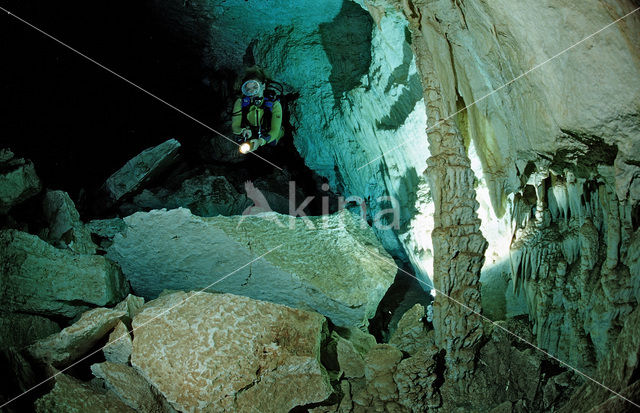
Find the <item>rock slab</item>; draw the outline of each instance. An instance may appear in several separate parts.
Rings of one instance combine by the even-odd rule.
[[[167,400],[178,411],[198,412],[203,411],[229,412],[238,411],[283,412],[298,406],[324,401],[332,392],[327,373],[320,363],[320,348],[325,322],[324,317],[318,314],[229,294],[191,293],[177,292],[161,297],[147,304],[133,320],[134,335],[132,364]]]
[[[14,206],[34,195],[38,193],[42,187],[32,162],[24,159],[14,158],[12,153],[6,149],[0,149],[0,214],[5,214]]]
[[[194,214],[199,216],[208,217],[219,215],[241,215],[244,210],[252,204],[246,196],[237,192],[224,176],[213,176],[206,174],[202,174],[184,180],[176,191],[163,187],[152,190],[145,189],[133,198],[132,202],[121,206],[119,210],[127,215],[139,211],[164,208],[171,209],[182,207],[187,208]]]
[[[36,315],[16,313],[10,313],[0,312],[0,349],[4,349],[10,347],[20,348],[30,344],[34,341],[43,338],[60,331],[58,324],[48,318]]]
[[[139,189],[142,185],[155,177],[176,161],[178,157],[178,151],[181,145],[176,139],[171,139],[159,145],[145,150],[130,160],[121,168],[107,179],[103,188],[110,197],[112,202],[116,202],[125,196]]]
[[[128,406],[138,412],[151,413],[165,413],[160,399],[152,390],[150,386],[145,379],[140,376],[135,369],[130,366],[117,363],[105,362],[92,365],[91,370],[97,378],[104,380],[106,388],[117,395],[120,400]]]
[[[71,199],[67,193],[62,191],[47,191],[43,200],[43,209],[44,215],[49,224],[47,238],[52,244],[69,248],[76,252],[84,254],[95,254],[96,250],[96,245],[92,242],[91,233],[80,220],[80,215]]]
[[[35,411],[39,413],[62,412],[69,413],[92,412],[119,413],[134,413],[135,411],[122,402],[112,392],[101,392],[85,383],[65,374],[58,374],[55,379],[55,386],[52,391],[35,402]]]
[[[0,303],[4,310],[73,317],[93,306],[101,306],[115,304],[126,295],[128,288],[118,267],[103,257],[77,254],[69,250],[59,250],[37,237],[17,230],[1,230],[0,235],[0,264],[3,289],[0,293]]]
[[[214,291],[222,291],[299,308],[312,309],[330,318],[337,326],[366,326],[387,289],[394,280],[396,268],[392,258],[385,252],[369,227],[347,211],[324,217],[296,218],[270,213],[253,216],[242,216],[202,218],[192,215],[188,210],[180,208],[172,211],[156,210],[146,213],[137,213],[125,219],[127,230],[115,236],[107,256],[120,264],[135,293],[146,298],[155,298],[164,290],[200,290],[208,287]]]
[[[104,308],[97,308],[92,310],[85,312],[77,322],[59,332],[39,341],[28,347],[29,353],[35,358],[59,368],[63,367],[85,355],[102,338],[119,323],[119,321],[126,313],[121,311]]]

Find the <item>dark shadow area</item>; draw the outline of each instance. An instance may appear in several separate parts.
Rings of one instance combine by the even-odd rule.
[[[390,109],[388,115],[376,122],[376,127],[381,130],[395,130],[402,126],[408,117],[413,111],[416,105],[423,97],[422,85],[418,73],[414,74],[408,79],[407,86]]]
[[[402,64],[395,68],[389,77],[387,84],[385,88],[385,93],[389,92],[393,86],[400,84],[406,84],[406,80],[409,75],[409,71],[413,57],[413,51],[411,48],[412,38],[409,29],[405,27],[405,42],[402,46],[403,59]]]
[[[397,273],[394,281],[385,294],[378,306],[375,316],[370,320],[369,331],[376,339],[380,343],[386,343],[397,327],[398,322],[404,313],[418,303],[425,307],[431,303],[432,299],[431,295],[424,291],[420,283],[413,274],[413,270],[409,265],[398,262],[400,270]]]
[[[398,217],[398,229],[403,229],[418,212],[416,208],[417,194],[416,189],[420,183],[420,179],[415,169],[412,168],[407,170],[404,176],[399,182],[402,186],[396,192],[396,199],[400,213]],[[379,163],[380,176],[391,176],[388,166],[384,163]],[[381,208],[388,209],[393,208],[393,204],[391,202],[385,201]],[[391,223],[385,220],[382,224],[384,225],[388,225]]]
[[[129,159],[144,149],[173,137],[188,145],[190,139],[206,130],[186,117],[19,21],[3,13],[0,17],[0,37],[4,39],[0,47],[3,63],[0,69],[0,140],[0,146],[9,146],[18,155],[32,159],[45,186],[68,191],[75,198],[80,188],[96,186]],[[89,3],[74,0],[63,3],[7,1],[2,5],[17,15],[149,91],[206,123],[221,109],[214,95],[200,82],[204,75],[199,56],[191,54],[154,23],[146,1],[132,2],[118,0],[108,3]]]
[[[343,94],[359,85],[361,77],[367,74],[371,61],[371,45],[373,21],[370,15],[353,1],[344,1],[341,11],[332,22],[321,24],[319,29],[323,46],[332,68],[329,78],[336,102],[340,100]]]
[[[236,156],[237,146],[209,129],[12,17],[2,12],[0,16],[0,37],[4,40],[0,46],[3,63],[0,68],[0,147],[9,147],[17,156],[32,159],[45,188],[64,190],[69,193],[85,217],[81,193],[91,197],[108,177],[141,151],[175,137],[181,144],[182,166],[213,168],[242,186],[242,180],[254,180],[280,171],[259,158],[250,155],[241,160]],[[43,1],[23,2],[11,0],[1,4],[8,10],[191,116],[229,137],[229,110],[238,92],[234,88],[238,73],[228,70],[213,71],[206,67],[196,45],[186,45],[184,37],[154,18],[154,1],[129,2],[118,0],[105,4],[86,3],[74,0],[60,4]],[[288,127],[287,134],[275,148],[261,148],[257,153],[287,171],[286,177],[296,181],[301,190],[317,199],[305,212],[319,215],[320,201],[318,189],[323,182],[309,170],[293,145],[293,131]],[[231,154],[232,162],[225,162],[207,152],[214,140],[218,149]],[[296,95],[284,96],[283,107],[295,103]],[[208,31],[203,19],[201,31]],[[285,108],[285,126],[289,112]]]

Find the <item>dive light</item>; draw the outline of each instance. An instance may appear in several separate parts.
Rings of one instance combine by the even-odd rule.
[[[265,140],[261,138],[257,138],[259,139],[253,139],[243,142],[239,147],[239,152],[242,154],[246,154],[250,152],[252,152],[261,146],[265,143]]]

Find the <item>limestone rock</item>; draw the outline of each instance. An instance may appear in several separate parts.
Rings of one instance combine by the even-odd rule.
[[[277,412],[288,411],[297,406],[324,401],[332,392],[326,372],[319,361],[324,318],[318,314],[228,294],[192,293],[177,292],[163,296],[147,304],[133,320],[134,334],[132,364],[178,411],[205,411],[213,408],[217,411],[246,411]]]
[[[636,307],[632,313],[627,316],[622,330],[607,356],[600,364],[595,376],[608,387],[637,403],[638,399],[631,398],[637,391],[637,377],[634,373],[640,365],[640,336],[638,332],[640,325],[640,307]],[[599,385],[590,381],[586,382],[574,393],[568,403],[562,406],[560,412],[565,413],[580,411],[587,411],[597,405],[603,404],[603,411],[607,411],[605,407],[609,405],[622,405],[626,410],[635,407],[627,402],[609,400],[615,395]]]
[[[420,350],[410,357],[401,361],[398,366],[393,376],[398,389],[398,402],[413,412],[425,412],[430,408],[434,408],[440,406],[440,399],[434,392],[433,384],[438,378],[436,371],[436,360],[433,358],[438,350],[434,348]]]
[[[128,288],[118,267],[101,256],[82,255],[66,250],[59,250],[35,236],[15,230],[1,230],[0,235],[0,267],[2,271],[3,290],[0,294],[0,301],[5,310],[74,317],[92,305],[100,306],[114,304],[124,297]]]
[[[511,413],[513,412],[512,407],[512,402],[508,401],[506,401],[495,407],[490,410],[490,413]]]
[[[359,352],[356,349],[352,343],[336,334],[333,334],[333,337],[336,341],[336,351],[338,363],[341,370],[346,378],[359,378],[364,376],[364,372],[365,364],[363,355]]]
[[[54,373],[47,368],[43,369],[35,364],[31,358],[21,349],[12,347],[4,349],[0,349],[0,364],[5,372],[2,382],[3,388],[0,394],[0,403],[4,404],[16,396],[24,392],[41,383],[43,379],[43,373],[46,377],[50,377]],[[7,406],[3,406],[3,412],[12,413],[14,412],[19,413],[29,411],[33,411],[33,399],[23,397],[15,400]]]
[[[244,216],[203,218],[195,216],[184,208],[168,211],[161,210],[135,214],[125,219],[128,227],[125,233],[116,236],[107,256],[120,264],[135,293],[153,299],[164,289],[181,290],[197,290],[209,287],[213,290],[227,292],[301,308],[311,308],[327,316],[338,326],[365,326],[395,276],[396,269],[393,261],[382,248],[367,225],[346,211],[331,216],[302,218],[295,218],[272,213],[255,216]],[[262,259],[251,262],[263,254],[267,254]]]
[[[112,239],[117,234],[122,232],[126,229],[126,225],[121,218],[112,218],[110,219],[94,220],[87,223],[86,225],[90,232],[97,235],[102,238]]]
[[[337,403],[329,405],[323,405],[313,408],[308,409],[308,413],[349,413],[354,412],[354,407],[353,403],[351,399],[351,386],[350,382],[346,380],[342,380],[339,384],[340,386],[340,390],[343,395],[342,399]]]
[[[123,318],[127,325],[131,325],[131,320],[140,312],[145,302],[144,298],[140,297],[130,294],[128,294],[126,298],[114,307],[115,310],[125,311],[127,315]]]
[[[61,243],[75,252],[83,254],[94,254],[96,251],[96,246],[92,241],[90,231],[83,224],[80,220],[80,216],[73,202],[67,193],[62,191],[47,191],[43,200],[43,211],[49,225],[47,239],[55,245]]]
[[[414,264],[418,277],[429,285],[428,273],[432,272],[426,263],[431,253],[430,231],[433,211],[429,209],[430,191],[423,175],[429,150],[425,128],[426,122],[425,103],[405,19],[390,6],[375,25],[365,8],[346,0],[332,21],[306,31],[297,25],[282,25],[270,36],[257,37],[252,51],[257,63],[301,95],[292,109],[292,118],[296,126],[296,146],[310,168],[328,178],[331,188],[344,188],[343,193],[366,199],[369,218],[380,225],[373,226],[384,247],[395,256],[406,257]],[[316,70],[307,71],[304,64],[292,63],[313,61]],[[389,208],[403,223],[394,223]]]
[[[588,410],[588,413],[615,413],[636,411],[637,407],[630,404],[628,400],[635,401],[636,405],[640,398],[640,381],[635,381],[634,383],[626,387],[620,392],[627,400],[625,400],[616,395],[612,395],[604,402]]]
[[[561,161],[583,166],[592,162],[612,163],[617,153],[609,145],[618,145],[619,155],[631,169],[640,154],[637,125],[639,93],[638,88],[630,88],[618,79],[633,79],[640,76],[640,67],[636,64],[639,51],[638,42],[628,42],[628,38],[636,38],[640,28],[637,13],[627,17],[609,31],[598,33],[590,43],[584,42],[545,64],[536,66],[627,14],[636,7],[632,1],[623,0],[617,3],[614,12],[608,4],[590,0],[577,10],[570,0],[546,0],[532,4],[517,3],[501,0],[479,5],[460,5],[444,2],[391,2],[403,8],[406,16],[421,21],[413,44],[418,50],[416,54],[418,60],[426,56],[425,51],[432,57],[435,78],[442,86],[442,99],[448,109],[470,105],[460,116],[466,136],[477,141],[491,189],[494,208],[504,211],[506,195],[520,188],[518,169],[508,165],[518,159],[523,166],[540,154],[558,154]],[[533,67],[537,68],[511,84],[509,90],[502,86]],[[617,190],[623,200],[628,188],[619,186]],[[477,99],[498,89],[490,98]],[[557,10],[564,10],[566,14],[558,15]],[[616,61],[615,67],[610,66],[609,61]],[[531,98],[521,99],[527,93]]]
[[[369,383],[374,383],[374,388],[378,396],[382,400],[390,399],[396,396],[397,391],[393,380],[393,374],[402,358],[402,354],[399,350],[392,346],[383,344],[379,344],[370,350],[365,357],[365,374],[366,378]]]
[[[192,177],[183,181],[180,187],[175,191],[164,188],[160,188],[155,192],[146,189],[134,197],[130,205],[124,205],[119,209],[127,215],[137,211],[163,208],[170,209],[181,207],[187,208],[195,215],[206,217],[210,217],[218,215],[241,215],[251,203],[246,196],[239,194],[223,176],[213,176],[205,174]]]
[[[34,164],[30,161],[13,157],[13,153],[6,149],[2,149],[2,155],[0,158],[0,214],[5,214],[14,206],[24,201],[37,193],[41,190],[41,183],[35,171]]]
[[[637,250],[632,233],[632,224],[622,211],[630,207],[619,203],[610,184],[601,183],[599,179],[577,178],[570,171],[560,175],[550,172],[546,178],[533,180],[537,188],[534,202],[540,206],[542,214],[528,222],[516,223],[516,235],[512,244],[510,265],[513,269],[512,277],[516,292],[526,299],[529,315],[534,323],[537,345],[584,372],[593,374],[599,361],[606,357],[619,331],[619,326],[636,304],[633,291],[640,282],[640,274],[634,266],[633,257]],[[520,197],[514,202],[521,208],[531,203]],[[545,215],[544,204],[550,208]]]
[[[442,81],[437,75],[439,61],[433,56],[429,46],[426,42],[420,14],[406,12],[412,39],[412,45],[425,94],[428,134],[431,155],[427,161],[427,172],[434,202],[433,257],[433,281],[438,293],[433,303],[435,340],[437,346],[446,349],[447,374],[453,382],[468,376],[473,372],[476,349],[483,333],[483,324],[477,314],[481,311],[480,276],[488,244],[481,231],[475,187],[476,180],[467,151],[465,140],[454,118],[454,107],[446,100],[449,84]]]
[[[576,375],[524,342],[532,343],[533,337],[530,327],[524,317],[496,323],[524,340],[523,341],[501,329],[489,324],[485,325],[488,341],[484,342],[477,355],[477,364],[472,380],[465,380],[464,386],[446,379],[439,389],[442,399],[442,411],[488,411],[495,408],[499,411],[506,406],[508,401],[514,412],[537,411],[556,411],[577,386]],[[545,400],[543,389],[550,382],[558,384],[555,394],[549,404]],[[442,354],[435,355],[436,363],[443,363]]]
[[[118,413],[134,413],[135,411],[119,400],[113,393],[109,392],[100,393],[95,389],[84,383],[68,375],[62,373],[55,376],[55,387],[50,393],[38,399],[35,403],[35,412],[40,413],[60,412],[65,413],[93,412]]]
[[[397,386],[394,381],[393,376],[402,358],[401,351],[387,344],[378,344],[371,349],[365,357],[365,384],[358,389],[354,389],[353,394],[353,402],[362,407],[372,410],[378,409],[388,403],[397,406],[398,394]]]
[[[295,105],[290,105],[291,121],[296,130],[295,145],[309,167],[323,177],[327,177],[331,188],[340,188],[345,197],[353,195],[367,200],[367,212],[371,220],[387,224],[385,210],[393,207],[402,224],[379,225],[375,230],[384,247],[395,256],[409,256],[423,282],[428,282],[428,259],[431,254],[430,232],[433,210],[429,210],[430,190],[423,175],[429,151],[425,129],[426,117],[422,88],[407,33],[407,20],[391,6],[383,5],[374,22],[362,1],[325,0],[320,8],[301,2],[280,2],[277,7],[256,7],[248,3],[236,2],[215,3],[205,2],[185,8],[180,0],[157,0],[159,19],[199,51],[206,50],[204,59],[210,66],[241,67],[241,55],[221,52],[225,50],[247,50],[258,65],[266,70],[272,78],[284,84],[285,92],[299,94]],[[195,22],[203,22],[212,30],[203,32]],[[385,196],[394,198],[392,206]],[[309,62],[313,62],[313,70],[309,70]],[[278,212],[275,202],[271,209]],[[224,139],[214,138],[226,145]]]
[[[374,336],[368,333],[363,331],[359,328],[353,327],[347,327],[343,328],[339,327],[336,330],[340,336],[344,338],[349,341],[358,352],[363,355],[367,354],[371,348],[377,345],[377,342]]]
[[[135,369],[127,365],[117,363],[113,363],[107,362],[92,365],[91,370],[96,377],[104,380],[106,388],[115,394],[125,404],[138,412],[151,413],[164,413],[165,411],[159,396],[156,395],[147,381],[137,373]]]
[[[111,202],[116,202],[125,196],[134,192],[141,188],[141,186],[155,177],[162,172],[178,159],[178,152],[181,145],[176,139],[171,139],[159,145],[145,150],[130,160],[121,168],[107,179],[103,187],[107,194]]]
[[[128,328],[123,322],[119,321],[111,333],[110,333],[108,342],[103,349],[104,356],[107,361],[115,363],[128,364],[132,353],[133,344]]]
[[[15,313],[0,312],[0,349],[11,347],[15,347],[19,348],[30,344],[37,340],[44,338],[61,330],[58,324],[48,318],[36,315]]]
[[[293,23],[306,30],[316,28],[320,23],[329,22],[339,13],[342,3],[338,0],[329,0],[321,10],[310,8],[308,4],[282,2],[276,7],[255,7],[242,2],[238,3],[196,3],[188,13],[184,13],[179,2],[171,0],[159,2],[158,13],[158,18],[166,22],[171,31],[177,31],[179,36],[189,36],[190,41],[198,44],[200,48],[207,48],[205,59],[209,64],[217,68],[231,68],[239,71],[243,65],[242,57],[234,53],[225,53],[224,50],[247,50],[250,44],[251,39],[261,36],[264,32],[272,32],[276,27]],[[212,39],[200,37],[197,31],[196,17],[213,24],[211,34],[216,40],[212,44]],[[242,22],[242,25],[230,25],[232,21]],[[229,27],[223,30],[224,25]],[[294,15],[294,21],[290,20]]]
[[[11,160],[14,156],[14,154],[10,149],[6,148],[0,148],[0,164],[2,164],[6,163]]]
[[[593,371],[596,362],[606,356],[625,317],[635,305],[635,300],[622,299],[638,282],[634,272],[612,271],[601,284],[616,286],[610,289],[615,300],[606,297],[597,275],[576,271],[575,258],[584,269],[598,268],[597,259],[600,252],[607,250],[606,268],[613,269],[629,248],[628,240],[634,226],[626,216],[629,206],[621,201],[635,202],[637,198],[639,140],[637,124],[640,92],[618,80],[638,78],[640,69],[637,63],[640,48],[637,41],[640,25],[637,13],[630,15],[567,52],[547,62],[552,57],[634,10],[634,2],[626,0],[613,3],[589,1],[577,10],[570,0],[547,0],[533,4],[503,1],[479,3],[367,0],[366,5],[386,12],[394,6],[402,11],[412,27],[412,43],[420,71],[427,65],[432,69],[423,82],[426,101],[442,102],[438,112],[429,112],[429,119],[439,121],[457,112],[454,117],[466,142],[474,142],[482,170],[485,175],[492,206],[497,217],[519,210],[509,200],[510,194],[523,190],[536,172],[546,170],[547,176],[535,189],[539,200],[521,210],[520,219],[533,219],[532,208],[541,219],[552,214],[552,225],[557,226],[581,216],[580,210],[608,203],[606,224],[593,221],[600,235],[588,224],[577,238],[560,232],[527,250],[527,260],[514,272],[529,272],[532,264],[535,275],[527,278],[528,288],[518,294],[528,301],[529,312],[536,325],[537,345],[587,372]],[[562,170],[568,169],[583,177],[596,176],[565,190],[549,174],[552,168],[568,185],[572,178]],[[604,165],[614,168],[611,180],[598,170]],[[609,193],[587,190],[602,185],[604,180]],[[484,313],[491,317],[504,314],[504,309]],[[535,70],[511,83],[513,79],[535,66]],[[606,245],[597,245],[598,238],[606,240]]]
[[[390,338],[389,343],[399,349],[411,355],[422,349],[427,349],[434,346],[433,338],[433,334],[429,337],[423,318],[425,317],[425,308],[420,304],[415,304],[409,311],[405,312],[399,322],[396,330]]]
[[[92,310],[85,312],[77,322],[59,332],[39,341],[28,347],[30,354],[35,358],[53,366],[58,368],[63,367],[85,355],[90,349],[114,327],[125,314],[124,312],[105,308],[97,308]]]

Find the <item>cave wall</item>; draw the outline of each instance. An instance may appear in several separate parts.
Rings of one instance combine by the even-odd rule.
[[[367,215],[381,241],[393,255],[410,261],[420,277],[428,283],[431,264],[431,232],[433,209],[430,202],[430,189],[423,174],[429,154],[425,130],[426,118],[421,85],[410,44],[406,20],[394,9],[374,22],[364,4],[341,0],[323,2],[321,7],[311,2],[271,2],[267,8],[245,1],[198,1],[154,0],[157,17],[184,39],[189,46],[200,50],[204,64],[214,70],[229,69],[238,72],[255,63],[264,68],[272,78],[284,84],[286,93],[300,94],[290,106],[295,145],[309,167],[328,180],[331,188],[342,193],[345,198],[362,199],[367,202]],[[409,140],[410,145],[394,149]]]
[[[366,201],[368,217],[384,246],[396,256],[408,256],[425,281],[429,272],[431,212],[428,205],[429,189],[423,174],[429,153],[424,128],[426,121],[422,90],[413,55],[406,23],[398,13],[386,16],[375,24],[367,12],[355,3],[345,1],[341,12],[332,20],[307,33],[289,25],[277,28],[275,36],[260,38],[252,48],[256,62],[301,95],[292,110],[296,146],[310,168],[329,179],[330,185],[348,197],[360,197]],[[394,147],[411,141],[409,151]],[[393,208],[397,213],[384,213]],[[388,150],[388,156],[380,158]]]
[[[486,185],[486,192],[479,190],[480,216],[493,217],[494,232],[482,228],[490,243],[483,276],[490,274],[526,301],[538,345],[572,364],[590,372],[605,355],[616,338],[627,315],[637,305],[639,276],[635,248],[637,229],[638,148],[640,141],[638,114],[640,90],[632,86],[640,77],[639,44],[640,20],[637,14],[630,16],[544,64],[548,59],[635,9],[631,1],[575,3],[564,1],[547,1],[530,4],[511,2],[406,1],[392,2],[418,27],[413,46],[431,58],[450,115],[474,103],[454,116],[472,154],[477,153],[476,173]],[[370,1],[368,6],[382,13],[390,6],[388,1]],[[505,292],[504,311],[515,306],[514,293]],[[508,82],[539,65],[539,67],[504,87]],[[496,230],[509,237],[494,237]]]
[[[474,186],[482,234],[488,241],[482,274],[482,309],[491,320],[528,313],[535,327],[537,344],[585,369],[592,369],[619,332],[625,316],[636,306],[638,294],[637,240],[640,163],[639,90],[631,86],[640,77],[639,42],[640,20],[635,13],[563,53],[559,53],[633,10],[633,2],[626,0],[575,4],[566,0],[547,0],[533,4],[504,1],[482,2],[385,0],[329,1],[321,7],[305,3],[272,2],[267,10],[247,2],[153,0],[159,17],[202,54],[204,66],[237,70],[256,62],[286,86],[287,92],[300,94],[290,106],[295,146],[310,166],[346,197],[353,195],[367,199],[369,221],[375,221],[392,204],[380,197],[387,195],[398,200],[399,220],[397,228],[376,230],[386,249],[398,257],[407,257],[424,280],[432,273],[433,197],[424,173],[430,153],[425,129],[427,108],[415,55],[424,50],[439,84],[443,115],[453,115],[476,178]],[[417,26],[410,36],[408,22]]]

